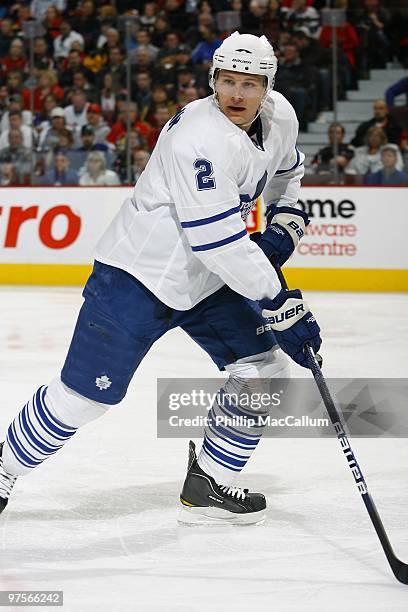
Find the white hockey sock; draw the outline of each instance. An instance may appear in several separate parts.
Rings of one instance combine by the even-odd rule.
[[[231,485],[244,467],[255,449],[261,437],[264,428],[263,424],[258,424],[258,417],[265,417],[267,413],[256,414],[233,404],[226,395],[223,388],[219,393],[219,400],[215,400],[208,416],[208,424],[205,430],[204,441],[198,459],[199,466],[208,474],[213,477],[218,484],[225,485]],[[247,425],[253,421],[254,424]]]
[[[26,473],[43,462],[47,458],[52,455],[64,445],[76,432],[76,428],[71,427],[57,420],[47,406],[46,400],[47,386],[41,386],[32,398],[24,407],[9,426],[5,443],[3,449],[3,464],[6,471],[14,475],[20,475]]]
[[[3,447],[2,456],[3,467],[9,473],[15,476],[26,474],[57,452],[75,433],[80,426],[102,415],[110,407],[87,399],[83,397],[66,387],[59,379],[55,379],[47,386],[40,387],[29,402],[24,407],[14,419],[8,428],[6,440]]]
[[[203,445],[197,460],[200,467],[220,485],[232,485],[239,474],[244,468],[256,447],[262,435],[265,424],[265,416],[269,413],[267,408],[261,409],[252,402],[250,406],[242,401],[244,397],[256,399],[260,391],[269,391],[269,381],[274,378],[279,379],[289,377],[288,361],[282,351],[276,347],[269,351],[238,360],[224,368],[229,372],[230,376],[223,389],[221,389],[208,415],[208,424],[205,430]],[[238,401],[230,400],[238,396]]]

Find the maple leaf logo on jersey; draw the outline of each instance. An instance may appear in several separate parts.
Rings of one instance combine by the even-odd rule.
[[[107,389],[111,386],[112,382],[110,380],[108,376],[104,375],[96,378],[95,383],[98,388],[102,391]]]

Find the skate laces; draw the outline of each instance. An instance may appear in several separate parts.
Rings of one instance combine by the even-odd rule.
[[[0,497],[7,499],[9,498],[12,489],[16,481],[17,477],[10,474],[5,471],[3,467],[3,463],[0,457]]]
[[[229,495],[234,498],[243,500],[246,498],[246,494],[248,491],[248,489],[243,489],[239,487],[220,486],[221,491],[225,494]]]

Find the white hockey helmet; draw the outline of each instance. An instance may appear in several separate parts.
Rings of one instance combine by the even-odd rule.
[[[225,39],[221,45],[214,53],[212,66],[209,73],[209,84],[213,91],[215,91],[215,82],[217,70],[221,69],[243,73],[262,75],[267,78],[267,91],[273,88],[277,66],[277,59],[274,53],[272,46],[264,35],[260,37],[250,34],[241,34],[236,31]]]

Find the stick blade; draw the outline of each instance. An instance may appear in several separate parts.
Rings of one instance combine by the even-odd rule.
[[[403,584],[408,585],[408,564],[401,561],[395,557],[391,562],[391,567],[394,574],[397,580]]]

